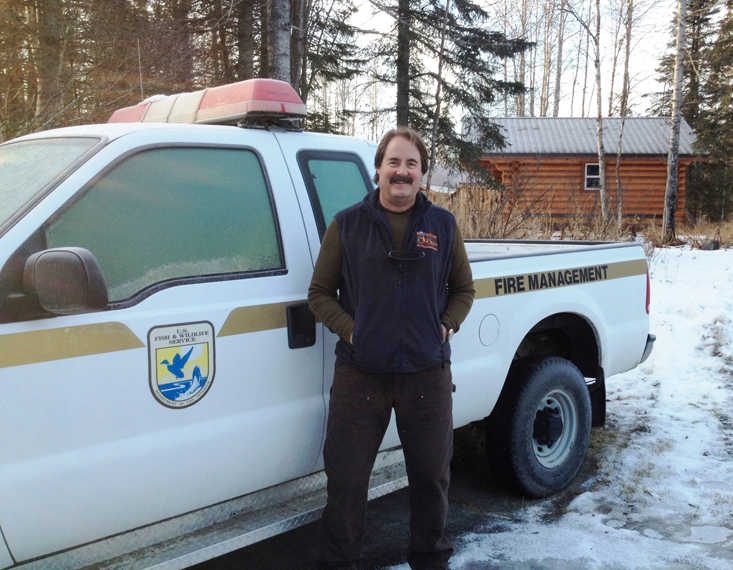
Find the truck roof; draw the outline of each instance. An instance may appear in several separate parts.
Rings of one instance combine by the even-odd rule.
[[[177,139],[182,133],[200,131],[201,129],[216,130],[223,132],[246,131],[261,132],[263,127],[242,127],[230,125],[193,124],[183,123],[154,123],[128,122],[120,123],[92,124],[57,128],[33,133],[16,138],[12,142],[42,138],[91,136],[113,140],[129,134],[145,131],[161,131],[161,136],[166,133],[175,134]],[[339,140],[347,138],[353,140],[355,138],[341,135],[282,129],[278,127],[269,127],[269,129],[279,133],[287,133],[293,136],[306,136],[313,141]],[[366,145],[376,148],[377,144],[370,141],[360,140]]]

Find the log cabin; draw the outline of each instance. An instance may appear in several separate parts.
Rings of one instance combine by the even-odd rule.
[[[556,118],[517,117],[491,119],[501,126],[506,143],[502,149],[487,152],[480,161],[500,183],[516,195],[520,208],[531,213],[558,216],[594,215],[600,212],[599,188],[600,182],[597,148],[597,120],[593,118]],[[627,117],[624,124],[620,165],[623,216],[660,218],[663,214],[671,120],[663,117]],[[621,118],[603,118],[603,138],[606,155],[606,183],[609,213],[615,216],[617,211],[617,185],[616,166]],[[686,171],[694,156],[695,133],[682,118],[680,134],[678,174],[679,178],[676,218],[682,219],[685,208]]]

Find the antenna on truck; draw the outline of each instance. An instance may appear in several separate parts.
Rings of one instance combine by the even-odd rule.
[[[291,85],[287,82],[271,79],[252,79],[197,91],[166,96],[157,96],[149,98],[136,105],[118,109],[108,118],[108,123],[123,122],[195,123],[265,127],[274,125],[289,129],[301,130],[306,116],[306,107]]]

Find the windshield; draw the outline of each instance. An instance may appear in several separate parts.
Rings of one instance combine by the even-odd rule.
[[[88,150],[98,142],[98,138],[54,138],[23,141],[0,146],[0,231],[16,213],[38,195],[52,182],[64,175],[69,167]]]

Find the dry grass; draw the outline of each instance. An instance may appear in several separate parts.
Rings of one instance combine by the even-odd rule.
[[[464,238],[517,239],[548,239],[610,241],[631,241],[642,235],[648,256],[655,246],[678,245],[687,243],[696,248],[709,249],[733,247],[733,221],[718,223],[700,223],[693,226],[681,224],[676,229],[678,240],[672,244],[663,244],[661,218],[656,219],[624,218],[621,228],[618,228],[615,217],[604,224],[599,216],[590,216],[582,212],[572,216],[553,216],[548,213],[536,213],[542,210],[541,203],[519,205],[518,193],[514,194],[507,188],[503,191],[467,184],[452,195],[429,191],[430,200],[454,213]]]
[[[706,249],[729,248],[733,247],[733,221],[728,221],[715,223],[703,222],[694,225],[684,224],[678,224],[676,228],[677,242],[670,244],[663,244],[661,219],[648,220],[639,226],[638,233],[644,235],[645,239],[656,247],[663,247],[667,245],[675,245],[688,244],[695,248]]]

